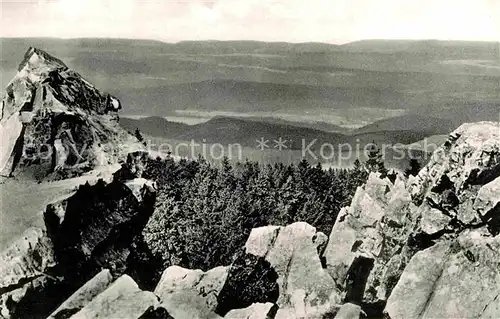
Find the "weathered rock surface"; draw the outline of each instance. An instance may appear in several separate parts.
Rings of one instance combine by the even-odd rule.
[[[55,266],[55,261],[52,243],[43,230],[33,228],[26,231],[23,237],[18,240],[8,249],[0,255],[0,292],[4,292],[12,290],[37,277],[42,276],[51,268]]]
[[[339,310],[335,316],[335,319],[358,319],[364,317],[364,313],[359,305],[352,304],[350,303],[346,303],[341,306]]]
[[[388,179],[380,179],[377,175],[372,173],[365,185],[357,190],[354,196],[350,207],[341,210],[333,227],[325,254],[327,269],[339,288],[344,292],[344,301],[356,303],[375,303],[380,300],[384,300],[392,287],[392,278],[401,271],[407,261],[409,249],[403,250],[409,232],[416,227],[416,218],[408,214],[409,210],[414,207],[408,193],[404,188],[402,177],[398,177],[393,185]],[[388,271],[387,265],[395,268]]]
[[[491,181],[500,175],[500,132],[498,123],[492,122],[480,122],[478,123],[470,123],[461,125],[458,129],[451,133],[445,144],[434,153],[430,161],[419,173],[415,179],[413,179],[408,188],[413,198],[420,199],[436,186],[444,175],[448,176],[456,192],[465,189],[468,185],[483,185]]]
[[[224,316],[224,319],[265,319],[274,318],[276,314],[278,308],[275,304],[269,303],[255,303],[248,307],[243,309],[236,309],[232,310]]]
[[[50,285],[50,282],[55,280],[50,274],[56,265],[52,242],[41,229],[31,228],[24,233],[23,237],[18,240],[8,249],[0,254],[0,314],[5,317],[17,314],[23,309],[22,300],[41,285],[45,284]]]
[[[317,243],[315,243],[317,233],[315,228],[303,222],[298,222],[285,227],[265,227],[254,229],[250,235],[246,247],[247,253],[264,257],[276,271],[278,276],[279,296],[276,304],[280,307],[275,318],[307,318],[320,317],[325,314],[331,312],[335,305],[340,302],[339,294],[336,288],[335,283],[322,266]]]
[[[487,223],[492,233],[496,234],[500,233],[500,176],[493,181],[485,185],[480,188],[474,201],[473,208],[481,216],[481,220]]]
[[[427,249],[417,253],[411,260],[402,275],[387,302],[386,311],[391,318],[498,318],[500,306],[500,237],[493,237],[483,229],[463,232],[457,239],[441,242]]]
[[[71,271],[65,277],[85,278],[97,269],[108,268],[115,274],[121,274],[125,272],[127,267],[127,259],[132,253],[130,248],[134,241],[139,238],[143,227],[152,213],[154,207],[155,193],[150,193],[147,187],[143,188],[144,193],[140,196],[141,202],[130,188],[121,182],[114,182],[107,184],[102,181],[93,186],[87,185],[80,186],[79,190],[72,197],[65,199],[63,204],[49,207],[45,213],[45,218],[49,235],[53,240],[57,258],[60,266]],[[64,213],[53,207],[65,207]]]
[[[52,319],[59,319],[68,318],[80,310],[90,302],[98,295],[111,285],[113,278],[109,270],[105,269],[100,272],[76,291],[48,317]]]
[[[126,318],[135,319],[139,318],[149,311],[158,307],[159,303],[157,296],[151,292],[141,290],[133,280],[133,279],[126,275],[119,278],[110,286],[96,297],[78,312],[70,317],[75,319],[82,318],[88,319],[97,318]]]
[[[149,182],[144,182],[141,188],[133,189],[123,181],[114,181],[108,184],[101,180],[94,185],[81,185],[74,195],[48,206],[44,215],[47,232],[40,230],[32,230],[14,246],[2,255],[3,261],[0,265],[2,276],[2,288],[1,292],[4,316],[18,317],[24,315],[46,317],[67,298],[102,269],[108,268],[115,279],[125,273],[135,277],[143,288],[152,288],[158,279],[155,275],[161,268],[142,241],[142,229],[152,213],[156,196],[154,187],[150,187]],[[75,301],[70,299],[54,316],[62,317],[72,311]],[[92,294],[86,290],[93,289],[84,285],[75,295],[85,298],[82,294]]]
[[[116,181],[108,184],[100,180],[96,185],[82,185],[73,196],[48,206],[44,216],[48,232],[36,229],[31,230],[10,249],[2,254],[0,266],[1,281],[2,313],[15,317],[25,314],[32,316],[47,316],[70,295],[103,268],[109,268],[115,278],[125,273],[132,275],[146,288],[151,288],[157,279],[154,275],[160,267],[142,242],[142,230],[153,210],[156,195],[145,183],[138,196],[126,184]],[[70,305],[62,305],[63,309],[72,306],[70,301]],[[34,306],[34,300],[43,300]]]
[[[152,287],[157,280],[154,275],[158,266],[142,241],[142,229],[153,211],[156,194],[155,185],[141,176],[148,155],[143,152],[133,152],[119,171],[127,175],[110,183],[100,181],[93,185],[87,184],[80,187],[74,195],[49,205],[44,215],[47,232],[40,230],[31,230],[0,257],[0,294],[2,301],[2,315],[17,317],[45,317],[88,280],[103,268],[109,268],[115,278],[125,273],[133,275],[142,286]],[[30,48],[19,67],[19,71],[6,89],[6,95],[1,104],[0,121],[0,132],[2,139],[0,150],[0,170],[4,168],[4,174],[17,174],[38,179],[63,178],[80,174],[101,165],[105,166],[125,159],[128,152],[143,149],[142,144],[118,126],[116,113],[121,107],[120,102],[110,95],[99,91],[61,61],[38,49]],[[63,307],[72,307],[74,302],[69,300],[70,304]]]
[[[164,271],[163,275],[154,292],[161,299],[162,305],[174,318],[221,318],[215,313],[218,303],[217,298],[225,283],[229,272],[229,267],[218,267],[205,272],[198,270],[193,270],[187,269],[177,266],[171,266]]]
[[[455,318],[459,317],[476,318],[488,317],[497,306],[500,271],[496,227],[498,223],[497,207],[500,196],[497,180],[500,175],[500,132],[498,123],[481,122],[462,126],[450,135],[449,139],[417,176],[406,179],[399,175],[394,182],[380,178],[375,174],[371,174],[366,184],[358,189],[350,206],[341,211],[332,230],[325,254],[325,259],[328,271],[342,292],[344,302],[350,302],[361,306],[368,316],[382,316],[382,308],[392,318]]]
[[[42,179],[55,172],[61,177],[77,175],[101,165],[117,162],[125,157],[127,153],[143,147],[136,139],[119,127],[115,113],[121,108],[120,102],[114,97],[106,93],[102,93],[75,72],[69,69],[63,62],[41,50],[30,47],[19,67],[16,75],[6,88],[6,94],[1,103],[0,122],[0,134],[2,138],[2,144],[0,148],[0,169],[6,174],[30,173],[37,179]],[[27,170],[32,166],[37,168],[33,170]]]

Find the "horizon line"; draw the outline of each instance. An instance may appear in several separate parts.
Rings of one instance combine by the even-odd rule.
[[[27,36],[23,37],[15,36],[4,36],[0,35],[0,39],[42,39],[65,40],[123,40],[148,41],[169,44],[176,44],[188,42],[219,42],[223,43],[236,42],[274,43],[301,44],[323,44],[335,46],[339,46],[366,41],[380,41],[395,42],[399,41],[412,42],[446,42],[485,43],[500,44],[500,41],[488,40],[477,40],[455,39],[419,38],[421,39],[401,38],[366,38],[350,41],[338,43],[317,41],[299,41],[295,42],[287,41],[268,41],[252,39],[233,39],[229,40],[211,39],[188,39],[176,41],[172,41],[148,38],[115,37],[99,36],[90,37],[86,36],[78,37],[65,37],[43,36]]]

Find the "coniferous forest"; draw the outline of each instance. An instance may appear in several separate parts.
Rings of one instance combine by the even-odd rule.
[[[159,189],[155,211],[143,233],[146,242],[151,250],[166,265],[178,265],[190,268],[200,268],[206,270],[216,266],[230,264],[233,258],[243,246],[252,228],[268,225],[287,225],[296,221],[303,221],[315,226],[318,230],[328,234],[341,208],[349,205],[356,189],[366,181],[368,173],[359,162],[351,169],[333,169],[325,170],[319,166],[311,166],[304,160],[297,164],[286,164],[261,165],[256,162],[239,162],[233,165],[225,158],[220,165],[213,164],[200,157],[196,160],[181,160],[176,162],[170,158],[150,160],[145,173],[145,177],[156,181]]]

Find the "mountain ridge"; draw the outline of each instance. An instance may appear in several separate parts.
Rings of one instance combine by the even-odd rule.
[[[349,144],[353,146],[359,142],[363,145],[374,142],[378,144],[409,144],[420,140],[430,135],[431,131],[393,130],[381,130],[374,132],[353,132],[345,133],[329,132],[309,127],[304,122],[302,126],[294,125],[290,122],[278,122],[241,118],[218,116],[205,122],[192,125],[169,121],[161,117],[150,117],[138,119],[121,118],[120,123],[128,132],[133,132],[137,129],[150,136],[181,140],[194,140],[198,142],[204,141],[209,143],[233,144],[238,143],[243,146],[254,147],[257,140],[261,138],[269,140],[277,140],[281,138],[292,143],[286,146],[291,149],[302,149],[302,140],[307,141],[306,145],[313,140],[317,140],[317,145],[324,143],[330,143],[334,145]]]

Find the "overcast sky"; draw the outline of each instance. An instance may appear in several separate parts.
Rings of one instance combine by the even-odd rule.
[[[214,39],[223,40],[249,39],[253,40],[303,42],[311,41],[341,43],[363,39],[439,39],[500,41],[500,0],[176,0],[1,0],[0,36],[15,37],[111,37],[155,39],[170,42],[185,40]]]

